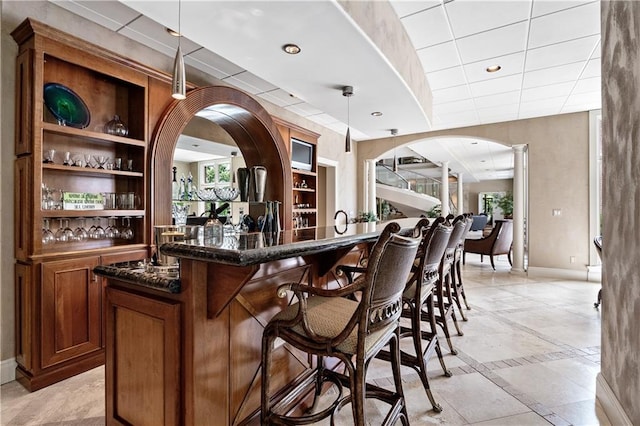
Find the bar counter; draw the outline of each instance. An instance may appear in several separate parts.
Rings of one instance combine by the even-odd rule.
[[[277,298],[276,290],[279,285],[288,282],[299,282],[331,288],[344,284],[345,279],[334,274],[337,264],[358,265],[386,223],[360,223],[331,227],[322,227],[280,232],[276,234],[240,234],[226,236],[222,246],[217,246],[196,240],[163,244],[161,253],[180,258],[180,279],[153,279],[142,273],[115,267],[98,267],[94,272],[107,278],[106,301],[106,386],[107,424],[161,425],[226,425],[259,424],[261,349],[262,330],[272,316],[288,305],[290,300]],[[274,349],[274,370],[279,372],[272,381],[272,393],[276,393],[290,382],[308,373],[309,358],[284,344]],[[409,232],[418,219],[402,219],[397,221],[405,232]],[[172,286],[170,291],[162,287],[166,284]]]

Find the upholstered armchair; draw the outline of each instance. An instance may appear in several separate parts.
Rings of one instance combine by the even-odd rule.
[[[494,227],[488,236],[480,239],[466,239],[464,245],[463,264],[466,259],[466,253],[475,253],[481,255],[481,262],[484,255],[490,256],[491,266],[495,271],[494,256],[506,254],[510,264],[512,263],[510,254],[513,238],[513,225],[511,220],[496,220]]]

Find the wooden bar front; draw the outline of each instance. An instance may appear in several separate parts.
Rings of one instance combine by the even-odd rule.
[[[140,286],[114,277],[108,277],[107,298],[106,386],[107,408],[107,424],[164,425],[224,425],[259,424],[261,349],[262,332],[269,319],[287,305],[290,300],[277,298],[276,287],[286,282],[311,282],[315,285],[330,286],[339,285],[339,279],[333,275],[333,265],[340,263],[357,264],[368,244],[361,242],[308,255],[296,256],[244,266],[238,266],[197,259],[182,258],[180,269],[181,293],[174,294]],[[298,353],[286,344],[275,348],[273,390],[280,389],[308,369],[310,360],[306,354]]]

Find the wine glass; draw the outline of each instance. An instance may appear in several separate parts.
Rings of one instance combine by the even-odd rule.
[[[55,235],[57,242],[70,242],[74,240],[74,235],[73,231],[69,226],[69,219],[59,218],[60,225]],[[62,224],[64,220],[64,225]]]
[[[104,239],[105,237],[105,230],[101,226],[99,217],[94,217],[94,226],[91,227],[89,231],[89,238],[94,239]]]
[[[74,164],[73,163],[71,157],[71,152],[68,151],[64,153],[63,160],[63,165],[69,166]]]
[[[120,237],[120,232],[116,225],[115,224],[115,217],[109,217],[108,220],[108,225],[106,229],[105,230],[105,234],[106,238],[112,239],[116,239]]]
[[[109,157],[108,156],[100,155],[94,155],[93,157],[97,163],[98,167],[98,169],[105,169],[105,164],[109,161]]]
[[[42,244],[44,245],[48,245],[52,244],[56,242],[56,239],[53,233],[50,229],[49,223],[49,219],[44,219],[44,226],[42,232]]]
[[[126,216],[124,216],[122,221],[124,226],[122,230],[120,232],[120,238],[127,240],[131,240],[134,238],[134,234],[132,229],[130,225],[130,217]],[[125,222],[126,220],[126,224],[125,226]]]
[[[89,238],[89,234],[85,228],[85,219],[86,218],[82,217],[78,219],[78,226],[74,231],[74,239],[77,241],[84,241],[88,239]]]
[[[84,154],[85,163],[85,167],[88,168],[93,168],[93,166],[91,162],[92,156],[91,154]]]

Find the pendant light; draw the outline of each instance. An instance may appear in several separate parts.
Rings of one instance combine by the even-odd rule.
[[[343,96],[347,97],[347,105],[348,109],[347,120],[347,129],[345,141],[345,152],[350,154],[351,150],[350,124],[350,111],[349,98],[354,95],[353,86],[344,86],[342,89]]]
[[[397,172],[398,170],[398,161],[396,153],[396,147],[395,136],[397,135],[398,131],[397,129],[391,129],[390,132],[393,138],[392,141],[394,148],[394,153],[393,164],[392,168],[393,172]]]
[[[181,1],[178,0],[179,11],[178,16],[178,45],[174,61],[172,83],[172,97],[179,100],[182,100],[186,98],[186,81],[184,59],[181,49],[181,40],[182,36],[181,31]]]

